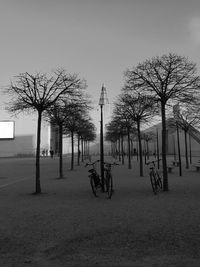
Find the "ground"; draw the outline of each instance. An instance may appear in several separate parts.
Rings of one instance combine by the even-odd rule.
[[[177,166],[169,176],[169,192],[161,192],[156,196],[152,192],[148,175],[148,167],[145,166],[144,177],[139,177],[139,168],[137,160],[133,158],[131,171],[127,167],[127,163],[113,168],[114,186],[115,191],[111,200],[107,199],[105,193],[96,198],[92,195],[86,168],[82,162],[80,166],[76,166],[74,171],[69,170],[70,164],[69,159],[64,158],[64,179],[58,179],[58,159],[41,158],[41,179],[42,195],[32,194],[35,190],[35,180],[34,176],[35,160],[31,158],[22,159],[0,159],[0,266],[12,266],[16,267],[31,266],[38,267],[53,266],[83,266],[87,267],[100,266],[121,266],[200,266],[200,193],[200,174],[192,167],[188,170],[183,169],[183,177],[179,176]]]

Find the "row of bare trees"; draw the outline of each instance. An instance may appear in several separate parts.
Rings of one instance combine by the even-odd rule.
[[[74,97],[70,99],[62,99],[54,104],[48,109],[46,110],[45,115],[46,119],[50,121],[51,125],[58,128],[59,136],[59,178],[63,178],[63,150],[62,152],[63,144],[63,135],[70,136],[71,140],[71,151],[72,149],[71,158],[71,171],[74,167],[74,146],[75,148],[74,141],[76,135],[78,144],[77,151],[77,164],[80,165],[80,151],[82,151],[82,158],[85,153],[84,144],[94,140],[96,136],[95,131],[95,127],[90,117],[89,116],[88,112],[91,108],[89,101],[83,95],[79,94],[78,98]]]
[[[124,74],[125,81],[122,91],[115,104],[112,121],[110,123],[107,127],[107,138],[112,141],[116,136],[115,132],[119,132],[119,126],[126,123],[127,135],[132,127],[136,127],[137,131],[139,147],[140,171],[140,175],[143,176],[143,162],[142,153],[141,130],[141,125],[151,121],[155,116],[160,115],[162,122],[162,154],[163,176],[163,187],[164,191],[168,191],[168,178],[166,154],[166,112],[170,110],[175,104],[180,103],[184,106],[190,109],[193,109],[193,114],[197,114],[200,115],[199,109],[200,99],[200,78],[197,74],[197,69],[195,64],[184,57],[170,53],[170,54],[146,60],[134,67],[126,70]],[[184,118],[179,124],[183,125]]]
[[[180,103],[179,103],[173,107],[174,116],[174,120],[171,122],[170,126],[176,128],[177,134],[178,136],[179,134],[179,128],[184,132],[185,148],[185,161],[186,169],[190,168],[189,167],[189,163],[188,142],[188,137],[189,135],[190,153],[190,163],[192,163],[191,150],[191,136],[198,141],[200,141],[200,139],[198,136],[198,131],[194,128],[196,127],[198,128],[200,124],[199,107],[199,106],[192,105],[190,104],[184,103],[184,108],[181,107]],[[181,158],[179,154],[180,167],[181,169]],[[180,175],[182,172],[180,168],[180,170]],[[180,148],[178,148],[179,152]]]
[[[41,125],[43,117],[51,122],[52,125],[56,125],[59,127],[60,153],[60,163],[59,174],[61,179],[63,177],[62,148],[62,140],[63,133],[66,134],[70,133],[73,141],[75,132],[81,139],[86,138],[90,140],[93,140],[95,136],[95,128],[88,114],[88,110],[90,109],[90,104],[85,93],[86,86],[86,82],[84,79],[80,79],[77,74],[70,74],[64,69],[58,69],[50,76],[39,73],[32,75],[26,72],[18,75],[5,92],[10,96],[10,101],[7,106],[7,109],[11,112],[15,114],[22,112],[37,112],[37,134],[36,157],[36,170],[35,177],[36,185],[35,194],[41,194],[40,173],[40,155],[41,133]]]

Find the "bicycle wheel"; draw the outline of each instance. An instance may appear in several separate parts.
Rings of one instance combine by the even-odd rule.
[[[157,184],[160,188],[161,190],[163,186],[162,185],[162,180],[160,175],[157,171],[156,173],[157,179]]]
[[[90,183],[92,190],[92,192],[96,198],[97,196],[97,187],[95,183],[95,178],[92,174],[92,176],[90,176]]]
[[[150,179],[152,187],[153,193],[156,194],[157,194],[157,187],[156,178],[154,173],[150,173]]]
[[[113,191],[113,184],[112,175],[110,174],[106,176],[106,188],[107,194],[109,199],[111,199]]]

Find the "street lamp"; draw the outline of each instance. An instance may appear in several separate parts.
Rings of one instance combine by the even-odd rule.
[[[106,91],[106,89],[103,84],[102,86],[101,93],[100,97],[99,102],[101,113],[100,130],[100,161],[101,173],[102,185],[102,189],[103,193],[105,191],[104,184],[104,152],[103,135],[103,107],[108,101]]]

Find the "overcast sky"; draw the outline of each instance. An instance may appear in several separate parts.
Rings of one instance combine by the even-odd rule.
[[[97,106],[102,83],[105,84],[110,104],[118,94],[123,84],[123,73],[127,68],[131,67],[148,58],[170,52],[174,52],[186,56],[200,66],[200,0],[195,0],[0,0],[0,33],[1,37],[0,50],[0,85],[4,86],[10,83],[14,76],[21,72],[28,72],[33,73],[39,71],[49,73],[58,67],[64,67],[71,73],[77,73],[87,80],[88,90]],[[0,119],[8,119],[7,115],[1,110]]]

